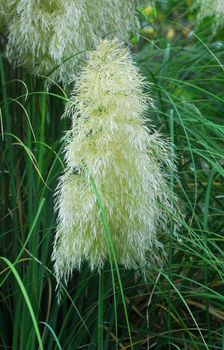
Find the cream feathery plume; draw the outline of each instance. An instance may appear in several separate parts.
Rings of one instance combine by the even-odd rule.
[[[197,1],[193,4],[193,8],[199,8],[198,17],[197,17],[200,23],[204,18],[208,17],[209,18],[213,18],[214,22],[213,23],[213,27],[214,33],[220,27],[224,27],[224,1],[222,0],[195,0]]]
[[[106,213],[117,261],[128,269],[148,266],[157,260],[159,252],[163,251],[163,247],[157,238],[157,231],[159,227],[167,227],[169,216],[168,212],[173,211],[172,202],[172,195],[165,176],[161,168],[162,164],[170,165],[170,159],[167,150],[167,146],[157,133],[148,130],[144,116],[150,100],[143,91],[145,84],[133,63],[129,51],[115,40],[111,41],[104,40],[99,45],[96,51],[90,54],[88,63],[77,82],[74,92],[68,103],[65,115],[72,116],[72,130],[67,134],[66,159],[66,170],[60,181],[56,196],[56,208],[58,212],[58,225],[54,243],[53,258],[57,281],[64,279],[66,282],[74,269],[80,269],[83,262],[87,262],[92,270],[102,268],[106,260],[109,260],[109,249],[105,235],[95,194],[90,184],[89,177],[93,178]]]
[[[81,55],[70,58],[76,54],[88,50],[96,43],[96,39],[88,22],[82,0],[28,0],[18,0],[15,15],[10,23],[8,27],[8,42],[6,48],[6,55],[9,60],[19,65],[22,65],[29,69],[32,73],[46,75],[54,71],[51,75],[51,79],[59,82],[66,83],[70,80],[70,73],[76,71],[76,66],[80,63]]]
[[[92,1],[86,0],[86,5],[89,21],[92,25],[93,29],[95,33],[98,38],[102,38],[108,35],[113,37],[115,36],[121,40],[127,41],[130,33],[136,32],[139,26],[139,23],[136,10],[137,6],[140,4],[139,0],[104,0],[102,4],[102,0],[98,0]],[[145,2],[145,0],[142,0],[141,3]]]
[[[8,33],[8,42],[6,46],[6,55],[8,59],[18,65],[24,66],[34,74],[39,75],[50,75],[51,80],[67,84],[72,78],[71,74],[77,72],[84,57],[84,52],[96,47],[98,40],[108,35],[117,35],[119,39],[124,40],[128,38],[127,32],[136,30],[138,23],[135,10],[138,0],[132,0],[128,1],[120,0],[44,0],[17,0],[16,5],[14,10],[15,14],[9,24],[7,29]]]

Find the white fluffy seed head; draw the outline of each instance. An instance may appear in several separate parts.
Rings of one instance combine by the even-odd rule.
[[[23,65],[36,75],[47,75],[51,73],[50,77],[52,80],[66,84],[71,80],[71,73],[77,72],[84,57],[85,52],[95,47],[99,39],[109,35],[117,35],[120,39],[125,40],[128,38],[127,32],[136,30],[138,26],[138,21],[136,15],[135,8],[138,2],[137,0],[95,0],[93,1],[87,0],[17,0],[13,9],[14,13],[8,26],[8,42],[6,48],[6,55],[10,61],[18,65]]]
[[[16,7],[16,13],[9,25],[8,29],[9,33],[6,49],[6,55],[9,60],[26,67],[33,73],[39,75],[47,75],[56,69],[51,75],[51,79],[63,82],[68,82],[70,76],[70,72],[75,70],[77,64],[79,64],[82,56],[78,55],[72,58],[70,58],[76,54],[89,49],[94,45],[95,40],[95,36],[90,34],[91,32],[81,0],[72,1],[68,0],[28,0],[19,0]]]
[[[217,29],[217,28],[222,27],[224,26],[224,4],[223,0],[196,0],[196,1],[193,6],[194,7],[199,9],[198,15],[198,19],[200,23],[204,18],[208,17],[209,18],[213,18],[214,22],[213,25],[213,29],[215,33]]]
[[[66,282],[74,269],[79,269],[84,261],[88,263],[91,269],[100,269],[109,258],[109,249],[95,195],[89,181],[89,175],[93,177],[99,195],[106,212],[108,224],[111,232],[113,244],[118,262],[128,268],[146,267],[158,260],[159,252],[163,251],[162,245],[157,238],[157,231],[159,227],[166,227],[169,219],[168,212],[173,211],[172,202],[172,195],[161,167],[165,163],[170,164],[166,143],[162,141],[158,134],[150,132],[146,127],[143,115],[150,100],[143,92],[144,82],[133,63],[129,51],[117,42],[104,40],[99,45],[96,51],[90,54],[88,64],[82,73],[77,83],[77,87],[68,103],[66,114],[72,117],[73,125],[72,130],[67,134],[66,159],[66,171],[60,180],[56,196],[56,208],[58,212],[58,225],[54,244],[53,257],[58,283],[63,277]]]
[[[126,41],[128,38],[128,32],[135,32],[139,25],[138,19],[136,15],[136,8],[139,2],[138,0],[103,0],[105,1],[100,0],[90,1],[86,0],[86,6],[89,18],[89,22],[93,25],[94,31],[98,38],[102,38],[109,35],[119,37],[120,40]]]

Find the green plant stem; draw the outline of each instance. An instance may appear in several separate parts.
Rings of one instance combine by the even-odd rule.
[[[214,167],[213,167],[209,176],[208,181],[207,189],[205,195],[205,200],[203,224],[205,243],[206,249],[208,246],[208,238],[209,240],[208,233],[208,229],[209,229],[208,225],[209,209],[211,194],[212,188],[212,184],[216,171]],[[211,343],[210,319],[209,308],[209,302],[206,298],[206,318],[208,330],[208,335],[209,343]],[[204,281],[205,285],[208,285],[209,281],[209,277],[208,266],[207,262],[205,259],[204,272]]]
[[[104,316],[103,318],[104,312],[104,271],[102,268],[99,272],[99,288],[98,307],[98,350],[103,350],[103,322]]]
[[[35,316],[33,308],[26,290],[24,285],[17,271],[14,266],[8,259],[4,257],[0,257],[8,266],[12,272],[20,288],[23,295],[25,301],[27,305],[31,319],[33,323],[33,327],[34,327],[40,350],[44,350],[40,333],[38,326],[37,320]]]
[[[39,158],[38,163],[41,174],[43,174],[43,170],[44,156],[45,148],[43,144],[45,139],[45,132],[46,114],[46,95],[42,95],[44,96],[41,99],[41,120],[40,137],[40,141]],[[40,179],[39,177],[39,181],[40,183]]]
[[[169,341],[169,349],[171,349],[172,328],[171,306],[172,302],[172,293],[170,283],[168,286],[168,303],[169,301],[168,308],[168,329],[169,335],[168,333]],[[172,160],[170,161],[174,162],[174,115],[174,111],[175,110],[171,109],[169,115],[170,136],[171,148],[171,152]],[[173,261],[172,243],[170,239],[169,244],[169,277],[171,281],[172,279],[172,259]],[[174,173],[172,169],[170,176],[171,176],[171,190],[173,193],[174,189]]]
[[[9,181],[10,185],[10,189],[12,193],[12,208],[16,208],[16,210],[14,210],[13,217],[13,226],[15,233],[18,229],[18,224],[17,201],[17,196],[15,180],[16,178],[16,168],[15,166],[16,164],[13,150],[11,138],[7,136],[5,139],[5,144],[8,151],[8,159],[7,157],[8,163],[9,171],[11,175]],[[3,99],[4,116],[6,127],[4,131],[6,132],[4,133],[11,133],[12,131],[12,120],[11,122],[12,117],[10,114],[8,99],[6,82],[2,56],[2,54],[0,54],[0,75],[2,91]]]

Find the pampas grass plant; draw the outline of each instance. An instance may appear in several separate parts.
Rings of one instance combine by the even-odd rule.
[[[52,72],[50,79],[64,83],[69,81],[71,71],[75,71],[80,61],[80,56],[71,57],[78,53],[86,50],[93,46],[96,39],[88,23],[82,1],[40,0],[31,0],[28,2],[24,0],[19,0],[16,6],[15,14],[8,27],[8,42],[6,48],[6,55],[9,60],[19,65],[23,65],[33,73],[39,75],[47,75]]]
[[[58,227],[55,240],[53,258],[58,281],[64,278],[66,282],[74,269],[80,269],[83,262],[87,261],[91,269],[101,269],[109,258],[109,249],[103,228],[100,214],[95,195],[90,185],[90,176],[94,179],[96,187],[106,212],[117,260],[128,269],[133,268],[146,268],[155,263],[162,248],[162,244],[158,241],[157,234],[158,227],[166,227],[168,218],[168,211],[172,212],[172,196],[161,168],[162,164],[170,165],[170,159],[166,149],[166,143],[162,141],[158,134],[147,129],[144,119],[144,114],[151,101],[143,91],[144,87],[144,81],[133,64],[129,51],[117,42],[104,40],[99,45],[96,51],[91,54],[87,65],[76,84],[74,92],[68,103],[66,113],[72,117],[73,126],[67,137],[66,158],[67,168],[59,183],[56,204],[58,211]]]
[[[200,23],[203,19],[208,18],[212,18],[213,20],[213,30],[215,33],[217,29],[224,26],[224,4],[223,0],[197,0],[192,6],[199,9],[198,16],[198,20]]]
[[[6,48],[6,55],[9,60],[17,65],[22,65],[35,75],[50,75],[51,80],[67,84],[72,79],[72,75],[79,70],[85,52],[96,46],[99,39],[109,35],[116,35],[123,40],[128,40],[128,32],[135,31],[138,27],[138,21],[136,15],[135,8],[138,3],[137,1],[101,1],[63,0],[31,0],[27,2],[26,0],[17,0],[13,8],[14,14],[7,27],[8,36],[8,40]],[[4,10],[6,18],[7,17],[6,10]]]
[[[131,349],[138,350],[171,350],[176,349],[199,350],[224,350],[223,322],[224,318],[224,199],[223,162],[224,156],[223,99],[223,35],[221,27],[215,38],[212,34],[213,17],[197,27],[197,11],[191,11],[192,0],[156,0],[154,14],[149,7],[142,18],[141,27],[154,29],[153,37],[144,35],[132,50],[135,63],[145,80],[139,89],[147,91],[150,84],[149,96],[153,99],[156,109],[152,108],[150,100],[142,93],[142,99],[136,100],[135,93],[127,94],[133,84],[133,71],[137,74],[134,66],[126,76],[127,62],[131,63],[130,54],[116,66],[123,73],[112,77],[108,66],[107,73],[109,77],[104,99],[116,100],[119,106],[107,104],[105,108],[94,108],[89,89],[80,93],[84,72],[76,83],[76,89],[67,106],[66,113],[70,118],[60,118],[68,101],[68,87],[65,91],[55,86],[49,91],[44,88],[42,80],[30,75],[26,69],[13,69],[2,52],[0,56],[0,288],[0,349],[45,350],[95,350]],[[67,222],[71,226],[71,220],[77,221],[72,208],[82,204],[77,213],[84,213],[83,195],[92,200],[88,202],[96,209],[90,213],[91,227],[99,227],[101,237],[121,237],[128,241],[127,230],[123,230],[121,210],[129,232],[132,222],[128,223],[128,207],[131,213],[139,213],[139,195],[133,186],[134,178],[138,188],[143,175],[137,178],[146,155],[144,147],[142,154],[135,146],[140,143],[136,127],[142,136],[142,126],[150,139],[155,141],[153,147],[161,143],[161,137],[156,135],[150,125],[163,134],[170,142],[171,154],[175,156],[178,176],[172,170],[168,181],[178,197],[178,203],[183,216],[178,217],[179,228],[177,240],[172,224],[162,231],[157,221],[157,234],[147,233],[153,242],[161,242],[168,256],[162,267],[152,260],[146,279],[134,269],[129,270],[122,266],[111,265],[106,254],[104,268],[99,272],[89,270],[90,263],[81,259],[82,269],[73,271],[72,278],[65,289],[59,305],[55,291],[56,284],[54,267],[51,259],[55,234],[60,211],[54,212],[54,194],[60,177],[57,199],[58,204],[62,203],[62,195],[81,200],[72,203]],[[153,152],[151,142],[147,151],[154,167],[159,168],[158,152],[165,160],[170,158],[163,146]],[[132,101],[148,101],[148,107],[139,116],[142,122],[140,127],[134,116],[138,107]],[[110,61],[110,67],[115,67],[118,52],[125,56],[127,51],[120,45],[114,45],[113,54],[114,62]],[[92,95],[100,99],[96,92],[103,89],[98,77],[92,87]],[[108,183],[112,182],[116,175],[114,168],[118,171],[117,177],[122,178],[123,186],[117,180],[110,189],[103,174],[108,173]],[[5,24],[1,34],[1,49],[8,34]],[[93,222],[93,215],[104,213],[107,220],[107,226],[96,216]],[[108,55],[98,68],[99,76],[103,74]],[[122,234],[114,232],[118,224],[115,215],[117,209]],[[117,81],[126,82],[121,90],[113,92]],[[100,142],[100,136],[109,134],[109,143]],[[4,12],[11,0],[0,0]],[[87,215],[84,215],[82,230],[86,235]],[[111,229],[110,235],[103,236],[102,227]],[[85,125],[82,139],[78,132],[80,124]],[[72,240],[62,235],[69,232],[66,228],[61,235],[69,244]],[[170,40],[167,34],[171,27],[175,34]],[[72,129],[61,143],[65,130],[71,129],[72,119]],[[88,62],[96,62],[96,51]],[[112,112],[116,110],[121,112],[116,119]],[[108,253],[107,246],[103,240],[103,250]],[[145,201],[149,185],[142,196]],[[90,73],[97,77],[96,68]],[[137,262],[129,253],[130,261]],[[76,134],[80,143],[75,143]],[[127,199],[128,187],[131,195]],[[113,241],[114,248],[120,246]],[[79,235],[74,225],[74,233]],[[78,193],[77,186],[83,191]],[[91,7],[95,1],[89,1]],[[86,154],[92,154],[91,160]],[[96,244],[96,249],[102,248]],[[130,113],[126,119],[128,109]]]
[[[91,1],[85,0],[88,14],[89,23],[91,23],[93,30],[98,38],[102,38],[106,36],[115,36],[121,40],[126,41],[128,40],[131,33],[135,33],[139,26],[139,20],[137,16],[136,8],[141,4],[147,1],[143,0],[142,1],[136,0],[103,0],[105,1],[99,0]]]

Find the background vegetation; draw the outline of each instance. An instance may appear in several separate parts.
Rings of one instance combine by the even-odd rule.
[[[1,146],[0,169],[1,184],[0,245],[0,345],[0,349],[45,350],[97,349],[98,320],[103,317],[104,349],[224,349],[224,211],[223,159],[224,154],[223,97],[223,33],[220,29],[215,35],[211,30],[212,20],[206,19],[200,26],[196,22],[196,13],[189,10],[190,1],[178,1],[157,1],[155,7],[148,6],[140,11],[142,26],[140,34],[132,37],[134,57],[141,72],[150,83],[156,107],[155,112],[149,111],[149,117],[158,130],[171,140],[171,155],[177,158],[178,179],[171,174],[172,181],[170,185],[177,194],[182,215],[179,229],[171,227],[169,232],[160,232],[160,238],[166,247],[169,257],[162,270],[151,271],[147,283],[134,271],[120,270],[128,317],[127,323],[118,280],[114,278],[117,304],[115,309],[110,266],[106,267],[104,275],[104,291],[100,301],[104,303],[104,314],[98,316],[98,274],[92,274],[85,265],[80,273],[76,271],[59,305],[57,301],[51,258],[52,246],[56,223],[53,208],[53,194],[59,176],[63,170],[62,142],[61,138],[70,125],[70,121],[61,118],[70,88],[65,91],[58,85],[46,92],[43,79],[35,79],[22,69],[13,69],[1,55],[0,65],[1,90],[0,103]]]

